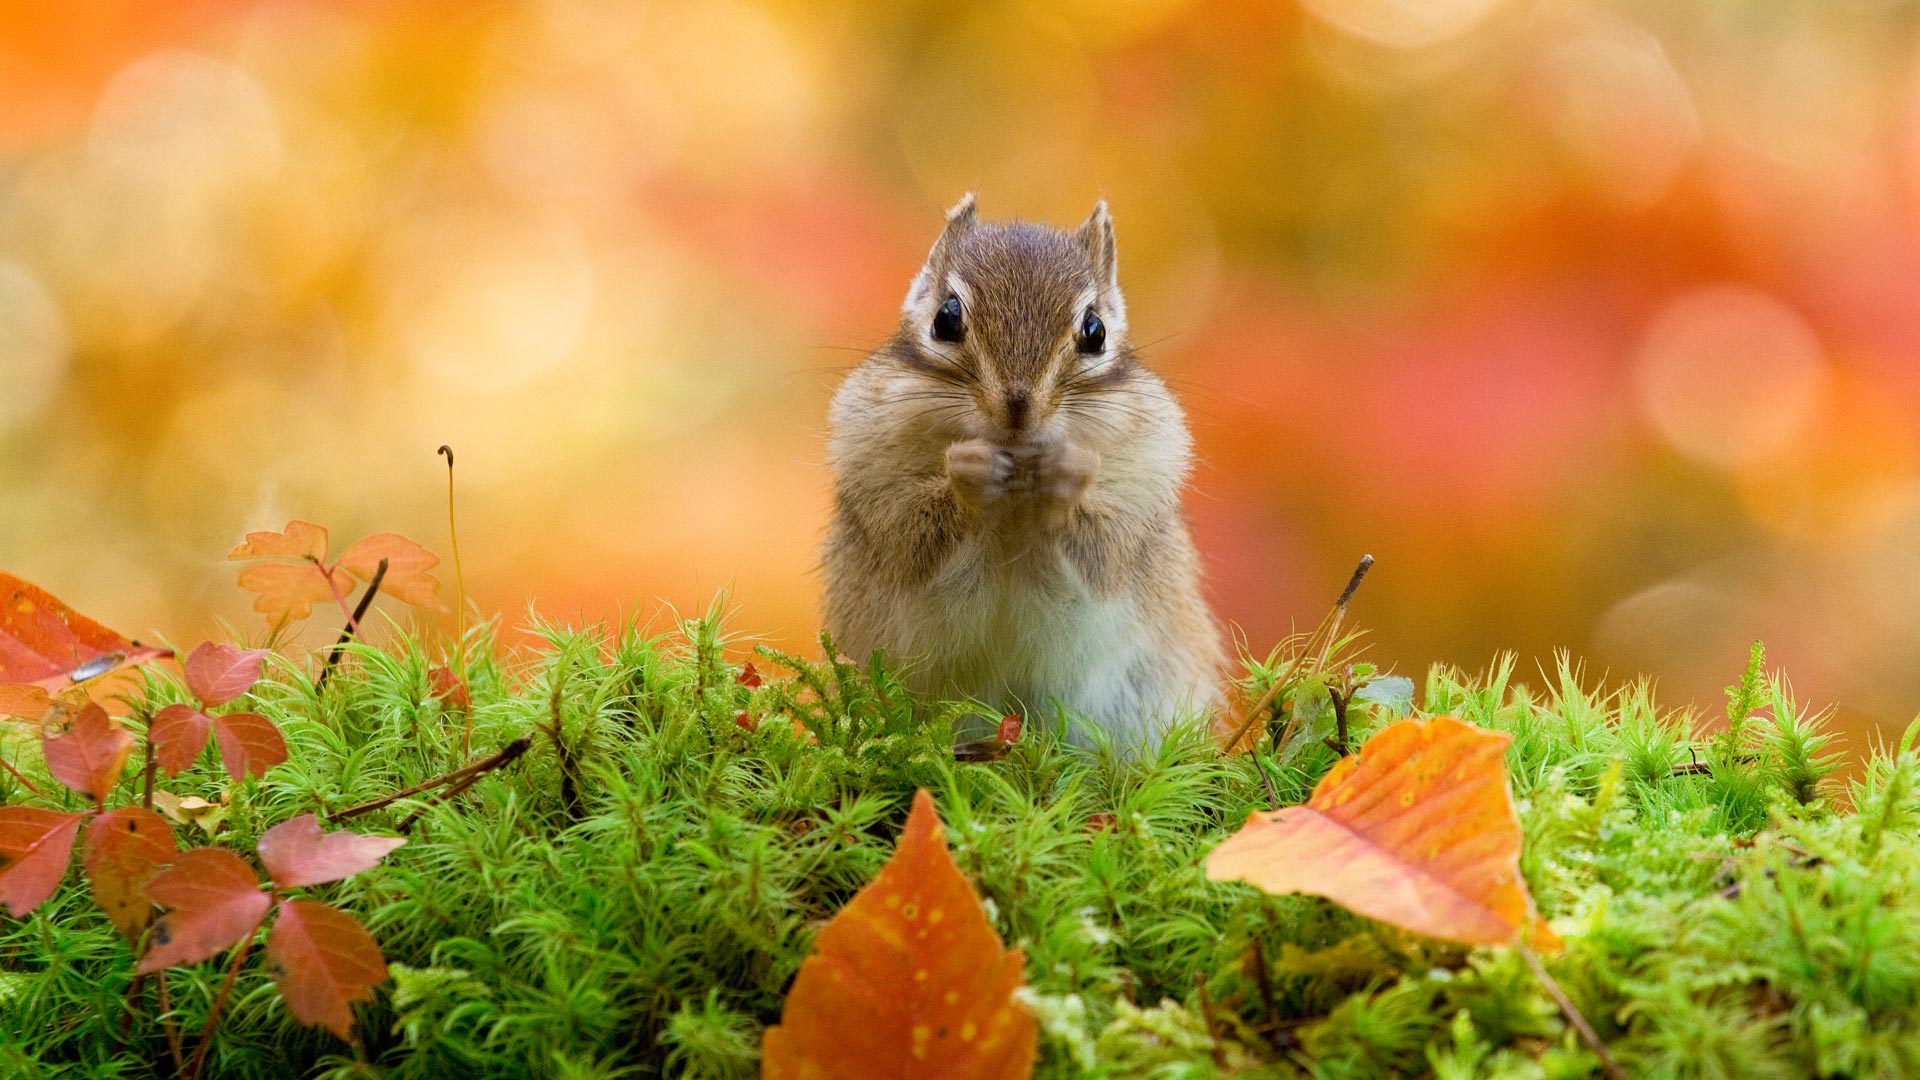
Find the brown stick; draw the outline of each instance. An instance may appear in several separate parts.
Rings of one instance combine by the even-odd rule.
[[[403,799],[446,784],[469,785],[481,775],[511,763],[528,750],[532,741],[529,736],[521,736],[488,757],[389,795],[330,814],[328,820],[338,822],[383,808]],[[456,792],[449,790],[447,798]]]
[[[316,692],[323,689],[345,646],[358,632],[359,623],[366,613],[378,592],[388,568],[388,559],[382,558],[372,578],[336,642],[330,651],[315,685]]]
[[[1528,946],[1522,942],[1516,941],[1514,946],[1528,967],[1554,1000],[1562,1013],[1581,1039],[1600,1061],[1602,1069],[1611,1080],[1628,1080],[1627,1074],[1613,1057],[1590,1024]]]

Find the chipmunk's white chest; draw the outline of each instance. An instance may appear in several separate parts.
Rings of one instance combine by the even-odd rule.
[[[1007,708],[1045,708],[1055,700],[1110,727],[1129,728],[1146,723],[1135,687],[1127,674],[1139,667],[1149,639],[1136,602],[1131,596],[1100,597],[1087,587],[1058,552],[1051,549],[1009,553],[985,542],[965,545],[904,613],[908,652],[921,658],[923,682]]]

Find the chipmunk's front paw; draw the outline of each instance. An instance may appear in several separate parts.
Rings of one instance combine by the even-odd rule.
[[[1016,474],[1016,463],[1010,452],[986,440],[976,439],[953,443],[947,450],[947,473],[955,494],[962,502],[977,506],[997,501],[1008,493]]]
[[[1033,489],[1044,498],[1060,503],[1077,504],[1092,487],[1101,462],[1098,452],[1078,444],[1063,440],[1045,445],[1034,461],[1032,483]]]

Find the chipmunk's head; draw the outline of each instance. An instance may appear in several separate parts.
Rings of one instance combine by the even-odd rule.
[[[1031,223],[979,222],[971,193],[948,211],[946,224],[907,294],[893,355],[903,369],[932,383],[924,389],[928,415],[975,436],[1015,443],[1093,416],[1094,403],[1135,376],[1135,361],[1128,345],[1125,306],[1118,284],[1114,228],[1103,200],[1079,227],[1069,232]]]

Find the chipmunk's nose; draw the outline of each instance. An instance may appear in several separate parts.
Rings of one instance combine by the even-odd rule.
[[[1023,389],[1009,392],[1006,397],[1007,423],[1010,431],[1017,433],[1024,429],[1028,420],[1031,401],[1029,393]]]

